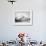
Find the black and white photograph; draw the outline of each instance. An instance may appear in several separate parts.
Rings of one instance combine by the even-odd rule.
[[[22,11],[16,11],[15,16],[15,20],[14,20],[16,25],[32,25],[32,11],[24,11],[20,10]]]

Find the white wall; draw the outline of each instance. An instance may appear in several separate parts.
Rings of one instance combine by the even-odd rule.
[[[46,40],[46,0],[17,0],[17,2],[13,6],[11,5],[12,4],[7,2],[7,0],[0,0],[0,40],[11,40],[11,39],[15,39],[17,37],[18,32],[26,32],[31,34],[31,37],[32,39],[40,41],[40,40]],[[13,26],[13,25],[9,24],[9,20],[10,20],[10,18],[11,18],[12,21],[12,15],[14,15],[14,12],[15,10],[28,10],[28,9],[32,9],[33,10],[33,25],[32,26]],[[9,18],[9,17],[11,17]]]

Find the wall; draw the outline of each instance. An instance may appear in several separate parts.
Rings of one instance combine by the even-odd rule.
[[[18,32],[25,32],[31,34],[31,38],[38,41],[43,40],[43,41],[46,40],[46,35],[45,37],[46,33],[46,1],[44,0],[17,0],[17,1],[12,7],[11,3],[8,3],[7,0],[0,0],[0,40],[8,40],[15,39],[17,36]],[[27,9],[32,9],[33,11],[33,25],[31,26],[15,26],[11,24],[13,24],[12,21],[11,22],[9,21],[12,20],[13,14],[14,16],[14,11],[17,10],[29,10]],[[10,18],[11,18],[11,19],[10,19]]]

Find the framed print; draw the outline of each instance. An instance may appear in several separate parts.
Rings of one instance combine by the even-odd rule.
[[[32,26],[33,22],[33,17],[32,13],[33,15],[32,10],[15,10],[17,11],[13,11],[11,15],[10,15],[8,20],[10,25],[19,26]]]
[[[17,26],[21,25],[19,26],[24,25],[30,25],[28,26],[32,25],[32,10],[26,11],[22,10],[18,10],[15,12],[14,21],[15,25],[19,25]]]

